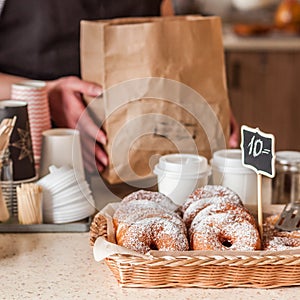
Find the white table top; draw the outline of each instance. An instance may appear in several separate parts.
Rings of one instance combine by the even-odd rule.
[[[107,300],[118,299],[239,299],[245,300],[250,299],[260,300],[273,299],[296,299],[300,292],[300,287],[294,287],[271,289],[237,288],[221,289],[179,288],[158,289],[130,288],[121,288],[104,262],[99,263],[95,262],[92,253],[92,249],[89,244],[89,233],[40,233],[38,234],[0,234],[0,259],[1,299],[103,299]]]

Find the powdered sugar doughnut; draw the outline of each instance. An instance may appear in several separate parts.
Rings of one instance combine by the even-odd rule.
[[[198,214],[201,211],[207,207],[213,205],[216,211],[221,210],[223,212],[226,210],[235,208],[237,206],[241,207],[243,206],[241,201],[236,199],[232,200],[230,198],[222,197],[211,197],[213,198],[208,198],[200,199],[190,202],[186,209],[185,210],[183,215],[183,219],[187,227],[189,228],[193,220]],[[206,212],[209,210],[205,210]]]
[[[186,226],[183,226],[183,221],[177,213],[169,211],[162,206],[157,203],[146,200],[132,200],[129,202],[122,202],[118,208],[115,212],[113,216],[113,222],[116,229],[121,226],[126,227],[134,223],[139,220],[148,218],[157,217],[162,217],[170,220],[182,228],[186,233]]]
[[[168,211],[175,211],[179,208],[178,207],[172,200],[163,194],[162,193],[149,191],[144,190],[141,190],[134,192],[125,197],[122,201],[124,203],[129,202],[135,200],[146,200],[154,202],[158,204]]]
[[[190,241],[190,245],[193,250],[231,250],[248,251],[257,250],[261,248],[259,232],[256,227],[245,218],[240,218],[237,214],[232,211],[228,211],[223,213],[218,213],[207,216],[199,222],[193,228]]]
[[[256,250],[261,248],[261,241],[254,217],[250,213],[244,206],[239,196],[229,188],[221,186],[207,185],[194,191],[187,200],[182,207],[183,215],[183,219],[189,230],[190,245],[191,249],[196,250]]]
[[[183,223],[182,226],[178,226],[177,221],[169,217],[167,218],[160,216],[156,217],[145,218],[137,221],[127,227],[119,227],[116,235],[118,244],[141,253],[146,253],[151,250],[172,251],[184,251],[189,249],[188,239],[185,233]]]
[[[199,212],[198,213],[192,221],[190,228],[190,232],[192,233],[194,229],[197,225],[199,223],[206,217],[215,214],[227,213],[226,217],[227,216],[229,216],[239,222],[243,221],[245,219],[253,225],[256,226],[255,219],[245,207],[240,205],[224,201],[226,202],[217,202],[213,204],[208,206]]]
[[[295,238],[283,236],[274,236],[264,244],[264,250],[277,250],[275,251],[289,250],[300,247],[300,240],[299,238]]]
[[[175,251],[188,250],[189,246],[188,243],[186,226],[178,214],[172,210],[173,206],[170,199],[163,195],[156,192],[140,191],[129,195],[122,201],[113,216],[113,220],[116,231],[116,239],[118,244],[141,253],[145,253],[151,250],[168,250]]]
[[[161,206],[154,202],[153,202],[146,200],[132,200],[129,202],[121,202],[118,208],[115,212],[113,216],[113,220],[115,227],[117,227],[119,223],[123,223],[130,224],[134,222],[139,219],[144,218],[149,215],[149,214],[154,216],[163,214],[167,212],[168,211]]]
[[[185,211],[191,204],[192,203],[201,199],[218,197],[225,198],[235,203],[242,203],[241,199],[240,198],[235,192],[228,188],[223,186],[215,185],[207,185],[202,187],[195,190],[189,197],[183,205],[182,207],[182,211],[185,212]]]
[[[269,216],[265,219],[264,226],[264,237],[263,246],[264,250],[275,250],[279,251],[284,250],[291,250],[300,247],[300,230],[290,231],[282,231],[278,230],[275,226],[280,217],[279,213],[274,215]]]

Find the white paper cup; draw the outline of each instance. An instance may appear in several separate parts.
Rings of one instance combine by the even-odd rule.
[[[44,131],[42,135],[42,150],[40,168],[40,177],[44,176],[49,173],[49,168],[52,164],[57,167],[67,166],[74,169],[79,178],[80,177],[85,178],[80,139],[80,134],[78,130],[63,128],[57,128]]]
[[[221,185],[227,187],[231,189],[239,195],[244,204],[251,205],[255,205],[257,202],[257,177],[256,173],[252,170],[242,165],[242,154],[241,150],[237,149],[225,149],[214,152],[212,160],[211,159],[210,163],[212,167],[212,178],[213,184],[217,185]]]
[[[158,190],[172,199],[173,202],[178,205],[182,205],[190,194],[197,188],[206,185],[208,181],[208,177],[210,173],[210,168],[205,157],[191,154],[171,154],[160,157],[159,162],[155,167],[154,172],[158,178]]]

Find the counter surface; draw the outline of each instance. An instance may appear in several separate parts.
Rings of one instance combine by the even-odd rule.
[[[300,38],[299,36],[272,34],[268,34],[260,36],[246,37],[240,37],[233,33],[232,27],[228,25],[223,25],[223,39],[224,49],[227,50],[250,51],[300,51]]]
[[[107,300],[116,299],[233,299],[256,299],[292,299],[298,297],[300,292],[300,287],[293,287],[273,289],[264,289],[242,288],[218,289],[180,288],[163,289],[121,288],[104,262],[99,263],[95,262],[89,244],[89,233],[52,233],[22,234],[0,234],[0,257],[1,299],[103,299]]]

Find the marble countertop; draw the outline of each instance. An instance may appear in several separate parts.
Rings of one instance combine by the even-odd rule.
[[[20,234],[0,234],[0,259],[1,299],[106,299],[182,299],[246,299],[292,299],[298,297],[300,292],[300,287],[293,287],[270,289],[239,288],[221,289],[179,288],[158,289],[130,288],[121,288],[104,262],[98,263],[94,261],[91,248],[89,244],[89,233],[44,233]]]

